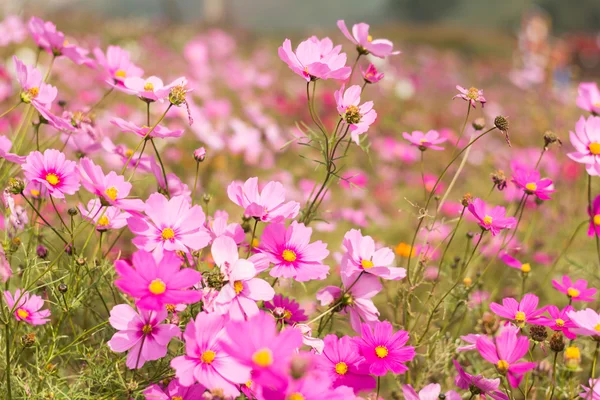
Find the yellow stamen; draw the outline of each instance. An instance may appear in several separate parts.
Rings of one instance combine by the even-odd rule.
[[[173,400],[183,400],[183,397],[179,396],[174,396],[170,399]]]
[[[472,278],[468,277],[465,277],[463,280],[463,284],[468,287],[469,286],[471,286],[472,282]]]
[[[378,358],[383,358],[387,357],[389,353],[387,348],[384,346],[378,346],[375,348],[375,352]]]
[[[493,221],[493,218],[491,216],[487,215],[483,218],[483,219],[484,224],[487,225],[491,225]]]
[[[559,318],[555,320],[555,324],[560,327],[563,327],[565,323],[565,321],[564,320]]]
[[[394,250],[397,255],[401,256],[406,258],[415,256],[416,252],[414,248],[413,248],[408,244],[401,242],[396,246]]]
[[[531,183],[527,183],[525,186],[526,189],[531,192],[535,192],[537,189],[537,184],[532,182]]]
[[[24,319],[28,318],[30,314],[29,312],[21,308],[19,308],[16,313],[19,318]]]
[[[524,312],[520,311],[518,311],[515,315],[515,320],[517,323],[521,323],[525,322],[526,318],[526,314]]]
[[[594,225],[600,225],[600,214],[596,214],[595,216],[594,214],[593,221]]]
[[[296,392],[289,395],[286,400],[305,400],[305,397],[300,393]]]
[[[52,173],[48,173],[45,178],[47,182],[53,186],[55,186],[59,184],[60,180],[58,176],[56,174]]]
[[[368,42],[372,42],[373,38],[371,35],[368,35],[367,40]]]
[[[525,263],[521,265],[521,271],[525,273],[529,273],[531,271],[531,267],[529,263]]]
[[[151,325],[147,324],[143,326],[142,331],[146,335],[152,332],[153,328]]]
[[[131,157],[134,153],[131,149],[127,149],[125,152],[125,156],[127,157]]]
[[[126,71],[119,69],[114,73],[115,77],[124,78],[127,76]]]
[[[104,215],[99,218],[98,223],[99,226],[108,226],[110,222],[107,216]]]
[[[600,143],[594,142],[593,142],[589,144],[589,148],[590,152],[594,155],[599,155],[600,153]]]
[[[256,239],[253,239],[252,244],[252,248],[256,248],[258,247],[260,243],[258,239],[254,238]]]
[[[572,298],[574,297],[578,297],[580,295],[580,291],[574,288],[570,287],[567,291],[567,295]]]
[[[282,257],[285,261],[289,262],[293,262],[296,261],[297,257],[296,253],[292,250],[289,249],[285,249],[282,253]]]
[[[175,234],[172,228],[166,228],[162,230],[161,236],[163,240],[170,240],[174,238],[175,236]]]
[[[248,380],[245,384],[246,387],[250,389],[252,386],[252,380]]]
[[[166,285],[162,280],[157,278],[152,281],[148,287],[149,291],[153,294],[158,295],[163,294],[166,290]]]
[[[216,354],[215,352],[211,350],[206,350],[208,351],[204,351],[201,356],[201,359],[203,363],[210,364],[214,361]]]
[[[510,365],[509,364],[506,360],[499,360],[496,366],[498,371],[499,372],[505,375],[508,370]]]
[[[267,348],[263,348],[258,350],[254,353],[252,357],[252,361],[257,365],[264,368],[269,366],[273,364],[273,356],[271,350]]]
[[[288,310],[285,310],[283,314],[283,318],[286,319],[290,319],[292,317],[292,313]]]
[[[243,282],[241,281],[235,281],[234,284],[234,289],[236,293],[237,294],[239,295],[243,290],[244,289]]]
[[[31,195],[35,197],[36,197],[40,196],[40,191],[35,189],[31,189],[30,192]]]
[[[599,324],[595,325],[594,329],[595,331],[600,332],[600,323],[597,323]]]
[[[473,100],[477,100],[477,99],[479,96],[479,91],[477,88],[473,87],[471,87],[468,91],[466,95],[469,99]]]
[[[27,92],[33,99],[39,95],[39,88],[37,87],[33,87],[29,89],[28,88]]]
[[[361,265],[363,269],[369,269],[374,267],[374,263],[370,260],[364,259],[361,261]]]
[[[154,89],[154,85],[150,82],[146,82],[143,88],[145,92],[146,91],[153,91]]]
[[[338,362],[335,366],[335,370],[337,374],[341,375],[345,375],[348,371],[348,365],[344,362]]]
[[[117,197],[118,193],[118,190],[114,187],[110,187],[105,190],[105,194],[113,201],[115,201]]]

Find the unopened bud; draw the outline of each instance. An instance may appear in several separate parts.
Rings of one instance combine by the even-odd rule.
[[[472,200],[472,196],[470,193],[466,193],[463,197],[461,201],[461,203],[463,206],[464,207],[468,207]]]
[[[38,245],[36,249],[36,253],[40,258],[44,259],[47,257],[48,253],[48,251],[46,247],[42,245]]]
[[[472,124],[473,128],[477,131],[483,130],[485,127],[485,120],[482,118],[478,118],[474,120]]]
[[[562,146],[562,142],[558,136],[553,132],[549,130],[545,132],[543,137],[544,137],[545,148],[547,148],[550,144],[557,143],[561,146]]]
[[[78,213],[78,209],[74,207],[72,207],[68,209],[68,214],[71,216],[76,216]]]
[[[32,347],[36,342],[36,338],[35,333],[29,333],[22,336],[21,335],[20,341],[22,346],[25,347]]]
[[[64,283],[60,283],[58,287],[58,290],[59,292],[64,294],[65,293],[68,291],[68,286]]]
[[[8,187],[7,188],[10,193],[15,195],[20,194],[22,193],[25,187],[24,183],[21,179],[15,178],[10,178],[8,183]]]
[[[205,159],[206,155],[206,151],[204,147],[199,147],[201,148],[196,149],[193,154],[194,158],[197,162],[203,162]]]
[[[497,116],[494,120],[494,124],[496,128],[500,130],[505,136],[505,140],[510,147],[511,145],[508,133],[509,129],[509,122],[507,117],[503,116]]]

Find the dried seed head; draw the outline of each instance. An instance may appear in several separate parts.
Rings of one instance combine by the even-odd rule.
[[[463,206],[464,207],[468,207],[468,206],[472,201],[472,196],[470,193],[466,193],[463,197],[461,201],[461,203]]]
[[[25,186],[24,182],[20,179],[16,178],[10,178],[8,184],[7,188],[8,192],[15,195],[20,194],[22,193],[25,187]]]
[[[564,338],[562,332],[555,332],[550,338],[549,342],[551,350],[555,352],[559,352],[563,351],[565,347],[565,343]]]
[[[510,148],[511,145],[508,133],[509,127],[509,122],[507,117],[503,116],[497,116],[494,120],[494,124],[496,128],[500,130],[505,136],[506,141]]]
[[[530,327],[529,331],[531,339],[537,342],[542,342],[546,339],[548,335],[546,329],[546,327],[541,325],[534,325]]]
[[[561,146],[562,146],[562,142],[558,136],[553,132],[549,130],[544,133],[544,147],[547,149],[550,144],[557,143]]]

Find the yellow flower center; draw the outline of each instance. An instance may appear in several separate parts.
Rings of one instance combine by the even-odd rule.
[[[483,218],[483,219],[484,224],[487,225],[491,225],[493,221],[493,218],[491,216],[487,215]]]
[[[466,286],[471,286],[472,282],[472,278],[468,277],[465,277],[463,280],[463,284]]]
[[[526,189],[531,192],[535,192],[537,189],[537,184],[532,182],[531,183],[527,183],[525,186]]]
[[[166,310],[171,313],[174,313],[176,310],[176,305],[174,304],[169,304],[165,305]]]
[[[498,371],[503,374],[505,374],[508,370],[510,365],[509,364],[506,360],[499,360],[496,366]]]
[[[113,201],[115,201],[117,197],[118,193],[118,190],[114,187],[110,187],[105,190],[105,194]]]
[[[28,88],[27,93],[33,98],[34,98],[38,96],[39,92],[39,88],[37,87],[33,87],[29,89]]]
[[[120,69],[118,70],[114,73],[115,77],[124,78],[126,77],[126,72],[123,70]]]
[[[555,320],[555,324],[560,327],[563,327],[565,323],[565,321],[564,320],[559,318]]]
[[[369,269],[374,267],[374,263],[370,260],[364,259],[361,262],[361,267],[362,265],[363,269]]]
[[[99,226],[108,226],[110,222],[107,216],[103,215],[103,216],[99,218],[98,223]]]
[[[166,228],[162,230],[161,236],[163,239],[164,240],[170,240],[174,238],[175,236],[175,234],[172,228]]]
[[[338,362],[335,366],[335,370],[337,374],[341,375],[345,375],[348,371],[348,365],[344,362]]]
[[[361,117],[358,106],[351,105],[349,106],[348,106],[344,115],[344,117],[347,123],[352,124],[356,124],[360,122],[361,118]]]
[[[373,38],[371,35],[368,35],[367,40],[368,42],[372,42]]]
[[[290,319],[292,317],[292,313],[288,310],[285,310],[283,314],[283,318],[286,319]]]
[[[60,180],[58,176],[56,174],[52,173],[48,173],[45,178],[47,182],[53,186],[55,186],[59,184]]]
[[[594,142],[593,142],[589,144],[589,148],[590,152],[594,155],[596,155],[600,154],[600,143]]]
[[[208,351],[204,351],[201,356],[201,359],[203,363],[210,364],[214,361],[216,354],[215,352],[211,350],[206,350]]]
[[[578,297],[580,295],[580,291],[574,288],[570,287],[567,291],[567,295],[572,298],[574,297]]]
[[[245,384],[246,387],[250,389],[252,386],[252,382],[253,384],[252,380],[248,380]]]
[[[147,334],[151,333],[153,329],[151,325],[147,324],[143,326],[142,331],[143,333],[147,335]]]
[[[519,323],[521,323],[525,322],[526,318],[526,314],[524,312],[520,311],[518,311],[515,315],[515,321]]]
[[[241,281],[235,281],[234,284],[234,289],[236,293],[236,294],[240,294],[243,290],[244,289],[243,282]]]
[[[384,346],[378,346],[375,348],[375,352],[378,358],[383,358],[387,357],[389,353],[387,348]]]
[[[183,397],[179,396],[174,396],[170,399],[173,400],[183,400]]]
[[[296,392],[291,394],[287,397],[287,400],[305,400],[305,397],[300,393]]]
[[[166,285],[162,280],[157,278],[157,279],[152,280],[148,287],[149,290],[152,294],[157,295],[163,294],[166,290]]]
[[[466,96],[470,99],[473,100],[477,100],[477,99],[479,96],[479,90],[475,87],[471,87],[468,91]]]
[[[252,361],[257,365],[264,368],[269,366],[273,364],[273,356],[271,350],[267,348],[263,348],[258,350],[254,353],[252,357]]]
[[[134,153],[133,150],[129,149],[128,148],[125,152],[125,156],[129,157],[133,156]]]
[[[35,197],[36,197],[40,196],[40,191],[35,189],[31,189],[30,192],[31,195]]]
[[[531,271],[531,267],[529,263],[525,263],[521,265],[521,271],[525,273],[529,273]]]
[[[414,248],[413,248],[408,244],[401,242],[395,248],[395,253],[400,256],[407,258],[410,257],[408,256],[413,257],[416,253]]]
[[[254,238],[252,242],[252,248],[256,248],[258,247],[260,243],[258,239]]]
[[[594,214],[593,221],[594,225],[600,225],[600,214],[596,214],[595,216]]]
[[[21,308],[20,307],[17,311],[17,316],[22,319],[25,319],[29,317],[30,313],[27,311]]]
[[[595,331],[600,332],[600,323],[597,323],[599,324],[595,325],[594,329]]]
[[[600,108],[600,102],[596,102],[598,103],[594,103],[593,106],[593,107],[598,108]]]
[[[153,91],[154,89],[154,85],[150,82],[146,82],[143,88],[145,92],[146,91]]]
[[[296,253],[292,250],[286,249],[282,252],[282,257],[285,261],[289,262],[293,262],[296,261],[297,257]]]
[[[579,359],[581,356],[579,348],[575,346],[570,346],[565,349],[565,358],[568,359]]]

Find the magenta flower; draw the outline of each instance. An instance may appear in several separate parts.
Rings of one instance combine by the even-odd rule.
[[[359,53],[364,54],[371,54],[376,57],[383,58],[401,53],[398,51],[393,51],[393,43],[386,39],[373,39],[371,35],[369,35],[369,25],[365,23],[359,23],[352,26],[352,35],[350,33],[344,21],[345,20],[338,20],[337,25],[346,38],[356,45]]]
[[[460,98],[470,103],[473,108],[476,108],[476,102],[480,102],[483,108],[487,100],[483,96],[483,90],[478,89],[473,87],[466,89],[458,85],[457,84],[456,88],[460,93],[452,98]]]
[[[158,385],[154,384],[147,388],[143,393],[146,400],[194,400],[201,399],[203,394],[206,390],[206,388],[199,384],[194,384],[190,386],[183,386],[178,379],[172,379],[166,387],[162,388]]]
[[[221,314],[228,314],[234,320],[245,320],[259,313],[256,301],[267,301],[273,299],[274,289],[265,280],[255,277],[257,272],[253,263],[245,259],[239,259],[238,249],[233,239],[227,236],[223,236],[214,240],[211,249],[211,253],[216,265],[220,268],[227,283],[221,289],[215,301],[215,311]]]
[[[600,114],[600,90],[595,82],[583,82],[579,84],[578,91],[578,96],[576,100],[577,107],[594,114]]]
[[[575,325],[575,327],[569,330],[574,333],[585,336],[592,336],[595,340],[600,339],[600,314],[589,307],[584,310],[577,311],[573,310],[567,312],[568,316]]]
[[[489,209],[482,199],[476,198],[468,205],[468,209],[471,213],[478,221],[479,224],[482,229],[491,232],[492,236],[496,236],[501,230],[513,228],[516,224],[516,218],[512,217],[505,217],[506,211],[504,207],[499,206]]]
[[[444,150],[444,148],[437,145],[443,143],[448,139],[440,136],[438,132],[434,130],[429,130],[426,134],[420,131],[414,131],[410,134],[406,132],[403,133],[403,137],[413,145],[417,147],[422,151],[427,149],[436,150]]]
[[[43,154],[38,151],[33,151],[27,156],[26,161],[22,166],[25,176],[29,182],[42,184],[40,185],[46,189],[48,194],[53,197],[62,199],[66,195],[71,195],[77,192],[80,186],[78,174],[76,172],[76,163],[67,159],[63,153],[55,149],[47,149]]]
[[[364,357],[357,353],[352,337],[344,336],[338,339],[336,335],[331,334],[324,337],[324,342],[325,346],[322,355],[316,359],[318,360],[317,368],[323,372],[328,377],[332,387],[347,386],[352,388],[355,393],[363,391],[370,391],[376,387],[376,382],[374,378],[369,375],[369,367]]]
[[[361,399],[354,396],[352,389],[348,389],[344,387],[334,389],[330,388],[330,383],[320,377],[313,374],[307,374],[295,380],[294,377],[289,377],[287,383],[284,388],[272,387],[262,387],[262,398],[272,400],[321,400],[325,399],[330,400],[348,400]]]
[[[341,261],[342,273],[350,277],[356,278],[362,272],[374,275],[381,278],[391,280],[400,280],[406,276],[406,270],[403,268],[390,266],[394,263],[395,254],[391,249],[386,247],[375,250],[375,241],[369,236],[363,236],[360,230],[352,229],[345,234],[343,242],[343,246],[346,251]]]
[[[28,27],[33,38],[38,47],[55,56],[64,56],[70,59],[78,65],[85,64],[90,64],[91,59],[87,58],[88,51],[67,41],[64,34],[56,29],[56,27],[51,21],[44,21],[36,17],[32,17],[28,23]]]
[[[252,369],[254,379],[259,385],[280,388],[285,385],[290,359],[295,352],[302,344],[302,334],[299,329],[288,327],[279,332],[275,319],[269,314],[264,312],[260,313],[246,321],[232,321],[225,327],[229,341],[223,343],[223,347],[226,352],[242,364]]]
[[[373,124],[377,117],[377,113],[373,108],[373,101],[368,101],[359,106],[362,88],[358,85],[354,85],[345,90],[345,84],[340,89],[334,92],[334,96],[336,103],[338,113],[342,119],[342,122],[349,127],[351,136],[355,143],[359,144],[359,135],[366,132],[371,124]]]
[[[556,191],[553,188],[553,184],[551,180],[547,178],[541,179],[539,171],[535,170],[529,170],[522,168],[516,168],[513,173],[512,182],[519,188],[523,190],[528,195],[535,195],[541,200],[548,200],[552,198],[548,195]]]
[[[318,79],[333,79],[344,80],[348,78],[351,72],[351,68],[346,66],[346,53],[340,53],[341,47],[340,45],[334,47],[332,41],[328,38],[320,40],[314,36],[298,44],[295,53],[292,49],[290,40],[286,39],[278,50],[278,54],[281,60],[285,62],[293,72],[304,78],[307,82]]]
[[[174,358],[171,362],[171,366],[175,371],[176,376],[184,386],[189,386],[197,382],[210,390],[221,389],[224,395],[235,397],[240,396],[239,385],[247,382],[250,378],[250,368],[244,366],[233,356],[227,353],[224,348],[226,342],[225,329],[227,318],[218,314],[201,312],[197,315],[195,320],[190,321],[185,329],[184,338],[186,345],[186,355]]]
[[[131,62],[129,52],[117,46],[108,46],[106,53],[105,55],[101,49],[97,48],[93,51],[96,61],[97,66],[101,69],[105,79],[112,83],[113,83],[120,87],[124,87],[124,79],[131,77],[141,77],[143,74],[143,70]]]
[[[153,311],[142,310],[138,313],[130,306],[126,304],[119,304],[112,308],[109,319],[111,326],[119,331],[107,343],[111,350],[118,353],[128,351],[126,366],[131,369],[141,368],[146,362],[161,359],[167,354],[167,347],[172,338],[181,334],[177,325],[162,323],[168,315],[165,309]]]
[[[183,196],[175,196],[170,199],[159,193],[153,193],[146,202],[144,210],[146,218],[134,215],[127,220],[129,228],[136,236],[132,241],[139,249],[159,255],[166,251],[182,251],[189,254],[190,250],[198,250],[207,246],[211,239],[210,235],[204,226],[205,216],[200,206],[196,205],[192,206]]]
[[[264,307],[272,312],[275,318],[279,320],[284,324],[293,325],[307,321],[308,318],[303,309],[301,309],[299,304],[291,298],[285,297],[281,294],[276,294],[272,300],[264,303]]]
[[[576,337],[576,335],[569,331],[569,328],[573,328],[577,325],[569,319],[568,312],[575,310],[569,305],[562,310],[557,307],[553,305],[548,305],[546,310],[551,317],[541,316],[537,319],[535,323],[539,325],[549,326],[553,331],[558,331],[562,332],[569,339],[574,340]]]
[[[124,177],[111,170],[106,176],[101,167],[86,157],[80,160],[78,169],[82,184],[86,190],[95,195],[100,199],[102,205],[113,206],[128,211],[142,211],[145,207],[143,202],[139,199],[126,199],[132,188],[132,184],[126,181]]]
[[[432,400],[440,398],[444,399],[453,400],[461,400],[461,396],[456,392],[452,390],[449,391],[444,394],[441,393],[441,384],[432,383],[427,385],[417,393],[411,385],[403,385],[402,390],[405,400]]]
[[[588,282],[583,279],[579,279],[575,282],[572,281],[569,276],[565,275],[561,277],[562,284],[556,280],[552,280],[552,284],[555,289],[568,296],[571,301],[593,302],[597,291],[595,288],[588,288]]]
[[[402,374],[409,369],[404,363],[412,360],[415,355],[415,349],[411,346],[405,346],[409,339],[408,332],[401,330],[393,334],[393,326],[387,321],[375,323],[374,329],[368,324],[364,323],[361,327],[361,337],[356,339],[356,344],[361,355],[365,358],[366,362],[369,366],[370,373],[377,376],[384,376],[389,370],[395,374]]]
[[[80,203],[79,208],[82,218],[89,221],[94,225],[98,231],[117,230],[122,228],[127,225],[127,219],[130,215],[127,213],[121,211],[118,207],[109,206],[104,209],[99,199],[90,199],[87,204],[87,209]]]
[[[150,131],[152,127],[144,126],[138,126],[130,122],[124,120],[120,118],[113,118],[110,122],[119,128],[124,132],[133,133],[140,137],[144,138]],[[174,138],[180,137],[184,132],[182,129],[176,130],[171,130],[161,125],[157,125],[152,131],[148,137],[151,138],[162,138],[162,139],[171,137]]]
[[[508,396],[499,390],[500,382],[500,378],[488,379],[480,375],[471,375],[465,372],[457,361],[453,359],[453,362],[458,373],[455,380],[455,385],[464,390],[470,390],[473,395],[482,395],[485,400],[488,396],[495,400],[509,400]]]
[[[518,269],[522,272],[525,273],[529,273],[531,270],[531,265],[528,263],[523,263],[510,255],[508,252],[503,252],[500,256],[499,258],[507,265],[512,268]]]
[[[48,109],[57,96],[58,92],[55,87],[44,82],[41,72],[34,67],[26,65],[15,56],[13,56],[13,60],[15,67],[18,82],[22,90],[20,96],[21,99],[24,103],[31,104],[37,109]]]
[[[246,216],[259,218],[262,222],[269,222],[276,223],[281,222],[286,219],[293,219],[298,215],[300,204],[294,201],[285,202],[285,189],[281,183],[273,181],[267,183],[260,193],[258,189],[258,178],[254,177],[249,179],[242,184],[237,182],[233,182],[228,186],[227,191],[228,196],[231,201],[245,209],[244,213]]]
[[[0,158],[6,159],[7,161],[18,164],[23,164],[27,158],[24,156],[20,156],[14,153],[10,153],[10,149],[12,148],[12,142],[5,136],[0,136]]]
[[[527,323],[537,323],[538,317],[546,311],[546,307],[543,307],[537,310],[539,299],[536,295],[527,293],[523,297],[520,303],[513,298],[504,298],[502,301],[502,305],[494,302],[490,304],[490,309],[496,314],[515,323],[516,326],[522,327]]]
[[[588,236],[594,236],[594,234],[600,236],[600,195],[598,195],[593,201],[591,210],[588,206],[588,214],[590,217],[590,222],[588,230]]]
[[[359,66],[364,81],[370,84],[374,84],[380,81],[384,77],[384,73],[379,72],[375,66],[374,64],[370,63],[365,71],[362,66]]]
[[[51,314],[49,310],[40,310],[44,305],[44,300],[39,296],[17,289],[14,296],[8,290],[3,293],[9,310],[13,312],[13,314],[17,321],[21,321],[31,325],[42,325],[48,322]]]
[[[329,255],[326,244],[320,241],[309,243],[313,229],[295,221],[286,229],[282,223],[273,223],[266,226],[263,232],[260,245],[256,250],[265,255],[273,266],[270,272],[271,276],[276,277],[293,278],[298,281],[303,282],[315,279],[325,279],[329,272],[329,266],[322,264],[323,260]]]
[[[201,273],[190,268],[180,269],[182,261],[174,252],[165,252],[160,262],[155,261],[151,254],[144,251],[136,251],[132,257],[133,267],[123,260],[116,261],[115,268],[118,278],[115,282],[115,286],[125,293],[137,299],[136,304],[140,309],[159,311],[164,309],[166,304],[191,304],[199,301],[202,296],[200,292],[193,290],[187,290],[201,281]]]
[[[582,116],[575,125],[575,132],[570,131],[570,139],[571,143],[575,149],[575,152],[568,153],[567,156],[576,162],[584,164],[589,175],[596,176],[600,175],[600,117],[591,116],[586,119]]]
[[[499,335],[495,339],[495,343],[486,336],[481,336],[477,341],[476,346],[482,357],[493,364],[501,375],[506,375],[509,383],[514,388],[518,387],[524,374],[528,371],[533,369],[537,366],[535,362],[517,362],[528,352],[529,344],[529,339],[525,336],[520,336],[517,329],[503,329]]]

